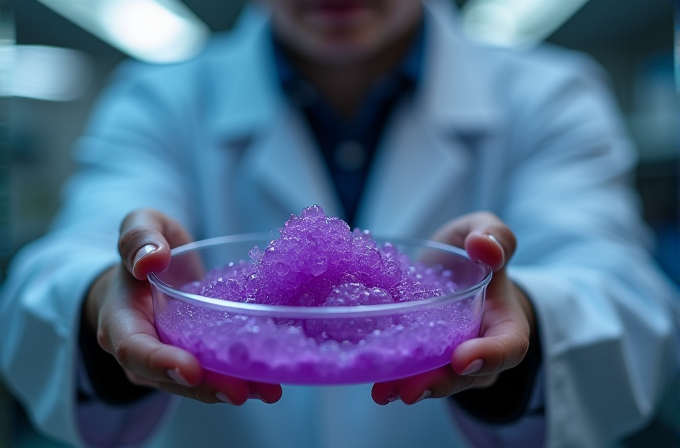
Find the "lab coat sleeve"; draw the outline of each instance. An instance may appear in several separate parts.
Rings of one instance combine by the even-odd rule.
[[[153,207],[175,218],[189,229],[193,229],[190,189],[184,174],[192,165],[182,159],[179,149],[186,138],[188,121],[180,119],[182,110],[172,100],[181,94],[181,89],[166,82],[158,84],[147,70],[170,70],[161,68],[147,69],[131,64],[119,70],[117,80],[103,97],[93,116],[89,128],[78,144],[76,154],[80,169],[66,186],[62,210],[49,234],[21,250],[13,261],[0,296],[0,370],[7,385],[26,409],[35,427],[49,435],[75,445],[90,444],[83,436],[77,410],[78,330],[82,301],[93,280],[106,269],[119,261],[117,250],[118,226],[127,212],[140,207]],[[137,422],[132,418],[121,418],[112,407],[112,419],[106,419],[106,406],[98,406],[98,416],[132,433]],[[174,90],[171,96],[161,89]],[[99,439],[97,445],[107,445]]]
[[[549,72],[526,79],[523,93],[521,81],[516,104],[514,151],[508,163],[504,201],[498,212],[518,237],[518,248],[510,268],[511,277],[525,290],[532,301],[540,328],[545,380],[546,442],[547,447],[602,447],[644,425],[654,414],[669,377],[677,369],[673,307],[678,294],[654,264],[645,245],[649,239],[639,217],[638,202],[630,185],[630,175],[635,162],[635,153],[619,121],[617,109],[599,69],[587,59],[574,56],[566,61],[549,61]]]
[[[522,411],[522,415],[510,422],[503,423],[491,422],[473,417],[453,400],[449,402],[452,414],[460,430],[469,446],[477,448],[512,448],[516,447],[529,448],[540,448],[545,446],[546,428],[545,408],[543,392],[545,387],[542,371],[540,368],[530,388],[528,402]]]

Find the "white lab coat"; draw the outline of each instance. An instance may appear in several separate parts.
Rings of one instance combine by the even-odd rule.
[[[479,209],[498,214],[515,232],[520,243],[512,265],[512,277],[528,292],[536,310],[542,342],[544,379],[537,387],[548,412],[540,420],[549,447],[600,447],[640,427],[652,416],[672,366],[673,333],[670,303],[672,292],[639,243],[644,237],[633,196],[623,180],[635,159],[599,70],[584,56],[546,48],[517,52],[475,47],[461,36],[452,10],[442,2],[430,2],[423,78],[415,97],[399,104],[378,151],[357,215],[357,224],[378,234],[426,237],[448,220]],[[80,426],[97,425],[87,438],[108,446],[140,422],[137,413],[93,407],[91,412],[77,412],[76,399],[78,315],[85,292],[95,276],[116,261],[117,226],[125,214],[136,207],[156,207],[184,224],[196,238],[273,229],[310,204],[320,204],[329,215],[340,215],[340,205],[321,157],[301,116],[289,105],[278,87],[270,52],[265,15],[251,7],[234,32],[215,38],[202,55],[187,63],[155,67],[129,63],[103,97],[76,152],[82,168],[65,188],[65,204],[50,234],[26,248],[15,258],[0,304],[0,365],[5,381],[42,431],[75,444],[84,443]],[[160,420],[147,446],[360,447],[460,446],[460,438],[444,400],[427,400],[409,408],[397,402],[381,408],[370,401],[369,386],[334,388],[285,387],[282,402],[272,406],[251,402],[240,408],[206,405],[177,398],[167,407],[158,398],[145,414]],[[503,446],[498,428],[474,429],[471,437],[490,446]],[[517,447],[528,431],[512,436]]]

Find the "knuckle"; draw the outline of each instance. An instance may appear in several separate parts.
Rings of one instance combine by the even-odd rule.
[[[478,388],[487,388],[493,386],[496,382],[498,378],[499,374],[493,374],[491,375],[487,375],[478,377],[476,382],[473,387]]]
[[[121,254],[124,255],[131,249],[145,239],[148,238],[149,231],[150,230],[143,226],[139,225],[128,229],[123,233],[122,232],[118,241],[118,248]]]
[[[142,376],[128,370],[124,370],[125,373],[128,380],[128,381],[137,386],[149,386],[153,383],[150,380]]]
[[[145,364],[147,371],[152,372],[158,369],[155,368],[155,367],[157,355],[162,348],[162,346],[158,346],[151,350],[146,357]]]
[[[112,352],[107,332],[100,326],[101,327],[97,329],[96,335],[98,344],[105,352],[111,353]]]
[[[510,254],[514,253],[517,245],[517,240],[515,234],[510,230],[511,229],[504,224],[499,227],[500,236],[507,245],[507,248],[510,249]]]
[[[120,225],[119,229],[119,233],[123,233],[124,229],[130,227],[130,223],[133,222],[138,221],[140,217],[144,215],[149,213],[151,209],[145,208],[138,208],[129,212],[123,219]]]
[[[530,337],[527,335],[522,335],[521,337],[522,357],[524,357],[528,351],[530,347]]]
[[[444,397],[453,395],[467,389],[475,381],[475,377],[471,376],[461,376],[457,374],[451,369],[448,373],[447,380],[439,383],[440,388],[438,391],[436,386],[432,388],[433,395],[439,397]]]
[[[455,380],[451,382],[449,390],[446,395],[452,395],[463,391],[468,389],[472,387],[475,382],[477,377],[469,376],[458,376]]]
[[[198,388],[188,387],[182,386],[174,383],[164,382],[160,384],[162,389],[172,394],[182,396],[186,398],[208,404],[215,403],[217,399],[212,399],[206,396],[200,392]]]
[[[502,370],[509,367],[508,365],[509,355],[512,351],[512,347],[507,337],[503,337],[498,339],[498,360],[494,370]]]
[[[184,390],[184,388],[178,384],[167,382],[162,382],[160,385],[162,389],[166,391],[175,395],[180,395],[189,398],[193,398],[192,396],[195,392],[188,390]]]
[[[525,357],[529,349],[530,340],[528,336],[524,335],[521,335],[516,338],[505,337],[498,340],[499,350],[498,370],[504,370],[516,367]]]
[[[519,355],[520,353],[519,359],[517,363],[518,364],[524,359],[529,350],[530,346],[530,339],[527,335],[523,335],[521,336],[520,345],[520,350]]]
[[[485,210],[477,212],[477,217],[481,220],[490,221],[497,222],[495,221],[500,221],[500,218],[495,214],[489,211]]]
[[[124,368],[128,370],[133,370],[130,368],[129,353],[130,353],[128,341],[124,340],[114,344],[113,349],[113,354],[116,359],[120,365]]]

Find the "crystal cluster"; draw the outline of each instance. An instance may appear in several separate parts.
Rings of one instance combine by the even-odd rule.
[[[451,280],[451,272],[439,267],[429,267],[419,263],[414,263],[389,242],[379,246],[368,231],[352,230],[340,218],[327,216],[319,205],[304,208],[300,216],[293,215],[280,230],[280,238],[273,240],[263,251],[256,247],[250,251],[251,262],[243,261],[215,269],[202,281],[187,285],[186,291],[204,296],[234,301],[278,305],[316,307],[369,305],[408,301],[444,295],[454,291],[457,285]]]

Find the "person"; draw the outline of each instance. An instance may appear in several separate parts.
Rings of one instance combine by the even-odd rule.
[[[234,31],[215,37],[201,55],[180,65],[156,66],[132,62],[123,65],[101,100],[77,149],[80,169],[65,187],[65,201],[50,233],[22,250],[15,258],[2,295],[0,367],[4,378],[37,427],[57,438],[80,446],[223,446],[248,447],[499,446],[604,447],[643,426],[652,416],[675,366],[674,290],[653,264],[644,246],[646,237],[627,178],[635,159],[600,71],[586,56],[549,47],[518,51],[479,47],[464,39],[452,7],[444,1],[396,0],[268,0],[247,7]],[[147,274],[168,265],[170,249],[195,239],[273,229],[311,203],[375,234],[429,237],[465,248],[471,257],[488,263],[495,271],[487,295],[480,337],[457,347],[448,366],[413,377],[378,384],[341,387],[291,387],[207,376],[193,355],[160,342],[154,328]]]

